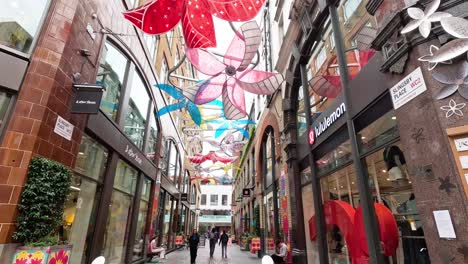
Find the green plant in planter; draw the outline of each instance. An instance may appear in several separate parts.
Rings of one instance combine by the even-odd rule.
[[[64,165],[41,157],[32,159],[28,173],[28,179],[21,197],[20,204],[18,205],[19,213],[17,230],[12,237],[17,241],[24,243],[29,246],[47,246],[57,244],[57,239],[54,239],[52,235],[61,223],[64,209],[64,204],[70,191],[72,174]]]

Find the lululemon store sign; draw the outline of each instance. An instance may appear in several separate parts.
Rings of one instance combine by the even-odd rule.
[[[312,144],[311,145],[315,143],[315,139],[317,138],[324,132],[343,115],[346,111],[346,107],[344,103],[341,103],[330,115],[324,118],[319,122],[317,126],[315,126],[313,130],[309,131],[309,144]]]

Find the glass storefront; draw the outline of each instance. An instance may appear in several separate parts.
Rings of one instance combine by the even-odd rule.
[[[12,101],[12,95],[4,91],[0,90],[0,135],[6,125],[6,122],[8,110]]]
[[[121,52],[110,43],[106,43],[102,52],[101,59],[96,80],[100,84],[106,88],[103,94],[100,108],[105,114],[113,120],[116,121],[118,109],[120,105],[121,93],[124,84],[124,80],[126,75],[129,61]]]
[[[156,162],[156,150],[158,137],[158,133],[159,129],[156,120],[154,111],[153,110],[150,114],[150,121],[148,141],[146,145],[146,150],[145,152],[148,159],[154,163]]]
[[[143,258],[144,256],[145,249],[149,242],[150,238],[147,236],[145,231],[147,222],[147,218],[149,210],[149,202],[152,184],[151,180],[147,178],[144,178],[143,183],[139,205],[138,217],[136,227],[135,239],[133,251],[133,261]]]
[[[398,240],[398,248],[384,253],[388,263],[430,263],[420,217],[416,205],[416,198],[413,192],[410,172],[406,165],[405,157],[398,139],[399,135],[396,118],[393,109],[379,117],[374,117],[369,125],[357,125],[357,132],[361,157],[361,161],[369,176],[369,188],[375,203],[380,204],[380,211],[390,212],[393,218],[388,220],[397,227],[399,236],[392,239]],[[332,204],[354,216],[360,209],[360,193],[358,187],[356,172],[349,155],[349,140],[343,143],[335,142],[339,146],[316,160],[316,174],[320,177],[321,195],[325,210]],[[343,224],[344,220],[338,219],[338,214],[325,212],[327,227],[327,238],[329,263],[353,263],[353,253],[359,243],[355,238],[365,239],[365,234],[350,233],[350,229],[356,229],[356,226],[350,227]],[[309,234],[309,222],[314,216],[312,186],[308,184],[303,186],[303,197],[304,217],[307,234]],[[314,263],[317,258],[316,242],[307,237],[308,263]],[[311,171],[304,170],[302,179],[308,179]],[[356,218],[348,219],[350,223],[356,223]],[[378,211],[376,217],[383,217]]]
[[[30,53],[32,48],[33,43],[39,31],[42,20],[49,2],[49,0],[16,0],[14,1],[6,1],[2,4],[2,8],[0,10],[0,45],[8,47],[23,53]]]
[[[60,241],[73,245],[73,249],[70,261],[72,263],[86,263],[89,248],[94,229],[95,217],[99,200],[101,196],[102,186],[102,182],[106,168],[108,156],[108,151],[102,146],[94,140],[86,135],[83,135],[75,167],[72,181],[71,192],[65,204],[62,224],[59,230]]]
[[[144,140],[145,130],[147,122],[147,118],[149,107],[150,99],[145,85],[137,71],[134,71],[131,85],[130,90],[130,98],[124,126],[124,132],[130,139],[138,148],[142,149]]]
[[[114,185],[112,193],[111,202],[109,209],[109,213],[105,235],[103,251],[107,263],[120,263],[124,262],[127,248],[130,217],[132,214],[132,203],[135,195],[138,172],[133,168],[123,161],[119,159],[115,175]]]

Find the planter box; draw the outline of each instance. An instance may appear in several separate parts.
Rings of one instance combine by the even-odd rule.
[[[68,264],[71,256],[72,245],[59,245],[61,246],[38,247],[17,247],[13,256],[12,264],[58,264],[56,263]]]

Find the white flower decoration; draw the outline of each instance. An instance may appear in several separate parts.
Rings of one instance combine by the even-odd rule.
[[[457,104],[453,99],[450,99],[449,104],[449,105],[444,106],[440,107],[440,109],[446,111],[446,118],[448,118],[455,114],[455,115],[462,116],[463,116],[463,112],[460,110],[462,109],[467,105],[464,103]]]
[[[439,7],[441,0],[434,0],[429,4],[424,11],[419,8],[408,8],[407,11],[409,16],[414,19],[410,22],[402,29],[401,33],[404,34],[410,32],[419,27],[419,31],[421,35],[426,39],[429,35],[432,27],[431,23],[439,21],[443,18],[452,16],[451,14],[444,12],[435,12]]]

